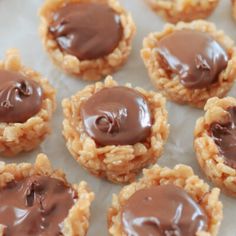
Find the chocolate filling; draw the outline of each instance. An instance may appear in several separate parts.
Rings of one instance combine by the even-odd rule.
[[[87,60],[96,59],[110,54],[118,45],[122,37],[123,33],[120,16],[115,12],[107,4],[90,2],[88,3],[71,3],[64,6],[54,13],[52,22],[49,28],[49,31],[56,41],[61,49],[69,54],[76,56],[79,60]]]
[[[16,122],[22,123],[39,112],[41,108],[43,96],[43,91],[39,84],[32,80],[28,79],[20,73],[4,70],[0,70],[0,122],[13,123],[18,123]]]
[[[126,87],[118,86],[119,87],[105,88],[96,93],[82,104],[80,113],[82,118],[85,130],[89,136],[95,140],[100,146],[111,145],[131,145],[146,140],[150,133],[151,127],[151,118],[150,109],[144,96],[135,90]]]
[[[32,176],[20,181],[15,182],[11,182],[0,191],[0,222],[4,227],[4,236],[37,236],[48,235],[57,236],[62,235],[61,231],[62,223],[67,216],[70,209],[73,205],[77,197],[76,192],[59,180],[50,177],[42,176]]]
[[[130,197],[122,208],[121,215],[122,225],[124,232],[126,232],[127,236],[147,236],[151,235],[160,236],[196,236],[197,231],[205,230],[207,229],[208,221],[208,217],[197,203],[183,190],[175,185],[169,184],[170,185],[155,186],[137,191]]]
[[[158,42],[156,50],[161,59],[161,63],[164,68],[170,77],[172,78],[176,75],[179,75],[181,84],[190,89],[200,89],[209,87],[212,84],[218,81],[219,74],[227,67],[228,60],[228,56],[226,50],[213,38],[209,34],[197,31],[189,30],[179,30],[181,31],[176,31],[164,37]]]
[[[223,155],[226,164],[236,169],[236,107],[229,107],[227,110],[229,117],[229,121],[225,123],[215,122],[210,126],[210,133],[219,149],[220,153]]]

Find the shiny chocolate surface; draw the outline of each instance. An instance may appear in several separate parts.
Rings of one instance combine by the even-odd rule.
[[[186,29],[173,32],[168,35],[164,37],[158,42],[156,50],[161,58],[161,63],[164,68],[171,78],[176,74],[179,76],[181,84],[190,89],[201,89],[209,87],[212,84],[218,81],[218,77],[221,72],[226,68],[228,61],[228,56],[226,51],[223,46],[218,43],[213,37],[206,33]]]
[[[145,141],[149,135],[151,130],[151,112],[148,103],[142,94],[133,89],[121,86],[116,86],[118,87],[105,88],[96,93],[86,101],[84,103],[81,107],[81,115],[86,133],[100,145],[104,146],[107,145],[132,145],[139,142]]]
[[[169,185],[155,186],[137,191],[130,197],[122,208],[121,217],[123,229],[127,236],[195,236],[198,231],[207,229],[208,221],[207,216],[195,200],[182,189],[174,185],[170,184]]]
[[[19,73],[5,70],[0,70],[0,122],[13,123],[23,123],[30,118],[39,112],[41,108],[43,97],[43,91],[39,84],[32,80]]]
[[[45,176],[32,176],[17,182],[11,182],[0,191],[0,222],[4,227],[4,236],[48,236],[46,235],[57,236],[62,235],[61,232],[62,223],[67,216],[70,209],[74,204],[76,197],[74,190],[67,186],[62,182],[53,178]]]
[[[49,31],[58,44],[62,51],[75,56],[81,60],[89,60],[103,57],[111,53],[118,45],[123,35],[123,30],[120,17],[108,4],[91,2],[87,2],[85,3],[69,3],[64,6],[55,12],[50,26]]]

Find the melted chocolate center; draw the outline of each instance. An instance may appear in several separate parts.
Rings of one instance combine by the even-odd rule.
[[[181,31],[176,31],[163,38],[159,41],[156,49],[161,58],[161,62],[166,71],[170,77],[174,77],[176,74],[180,77],[180,81],[186,88],[193,89],[200,89],[205,88],[209,86],[213,83],[217,82],[219,74],[227,67],[228,60],[228,56],[226,51],[217,41],[212,38],[209,34],[197,31],[189,30],[179,30]]]
[[[43,93],[41,87],[37,83],[32,80],[27,79],[26,77],[19,73],[4,70],[0,70],[0,122],[13,123],[18,123],[16,122],[22,123],[39,112],[40,111],[43,97]]]
[[[212,124],[210,128],[211,135],[213,136],[214,140],[218,147],[220,151],[220,153],[224,156],[226,164],[236,169],[236,107],[229,107],[227,111],[228,111],[229,117],[229,121],[226,123],[222,124],[217,122]]]
[[[95,3],[89,2],[91,3],[71,3],[66,5],[60,9],[54,14],[52,22],[49,28],[49,31],[57,42],[60,48],[69,54],[76,56],[79,60],[85,60],[96,59],[110,54],[118,45],[122,37],[123,33],[120,16],[113,11],[107,4]]]
[[[131,145],[145,140],[149,136],[151,128],[151,116],[149,107],[144,96],[135,90],[126,87],[118,86],[119,87],[105,88],[96,93],[87,100],[81,107],[81,114],[85,130],[89,136],[95,140],[98,144],[103,146],[108,145]]]
[[[70,209],[73,206],[75,197],[75,191],[68,187],[62,182],[56,179],[44,176],[33,176],[17,182],[10,182],[7,186],[0,190],[0,222],[4,227],[4,236],[33,236],[31,235],[37,236],[48,235],[57,236],[61,235],[61,224],[67,216]]]
[[[206,230],[207,228],[208,220],[207,216],[201,208],[185,191],[180,188],[170,184],[171,185],[155,186],[150,188],[139,190],[131,196],[123,207],[121,212],[123,230],[127,233],[127,236],[148,236],[152,235],[159,236],[196,236],[197,231]]]

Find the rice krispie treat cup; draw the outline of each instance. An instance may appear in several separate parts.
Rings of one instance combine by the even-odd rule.
[[[232,40],[222,31],[217,30],[214,24],[202,20],[198,20],[190,23],[185,23],[181,22],[176,25],[167,24],[162,32],[152,33],[145,38],[143,44],[143,48],[140,52],[150,77],[155,87],[164,95],[172,101],[182,104],[188,104],[199,108],[203,107],[208,99],[215,96],[220,97],[225,96],[232,86],[236,75],[236,49]]]
[[[112,205],[108,211],[108,226],[110,235],[117,236],[140,235],[163,235],[194,236],[216,236],[222,220],[222,204],[219,200],[220,189],[216,188],[210,189],[208,185],[196,175],[194,175],[192,168],[185,165],[178,165],[171,169],[166,167],[162,168],[156,165],[151,168],[143,171],[144,176],[138,181],[124,187],[118,195],[113,195]]]
[[[197,19],[202,19],[206,18],[210,15],[211,15],[214,10],[218,4],[219,0],[146,0],[153,9],[156,12],[169,22],[176,23],[180,21],[183,21],[188,22]]]
[[[97,80],[101,79],[106,75],[110,74],[116,70],[125,63],[131,50],[131,44],[136,28],[131,15],[121,6],[117,0],[46,0],[40,11],[41,21],[40,31],[45,49],[49,54],[53,62],[66,72],[72,74],[85,80]]]
[[[231,97],[221,99],[217,98],[213,98],[208,101],[205,107],[205,114],[203,117],[199,118],[196,124],[194,135],[194,146],[198,161],[202,169],[209,179],[228,194],[236,197],[236,143],[235,139],[236,135],[236,99]]]
[[[89,225],[90,210],[90,206],[93,199],[94,195],[88,188],[87,184],[83,181],[78,185],[68,183],[62,170],[54,170],[51,165],[47,157],[43,154],[39,154],[36,160],[35,164],[24,163],[18,164],[6,164],[1,161],[0,186],[0,235],[22,235],[26,236],[31,235],[54,235],[77,236],[85,236]]]
[[[0,154],[7,156],[12,156],[23,151],[29,151],[35,148],[45,139],[46,135],[50,133],[50,122],[56,106],[55,97],[55,91],[48,82],[48,81],[39,74],[31,69],[27,68],[21,64],[21,60],[18,51],[14,49],[9,49],[6,54],[6,58],[2,61],[0,61]]]
[[[167,112],[165,106],[165,98],[157,93],[146,91],[140,88],[132,88],[130,84],[123,86],[119,86],[111,77],[107,77],[103,83],[97,83],[86,87],[70,98],[63,100],[62,104],[65,118],[63,122],[63,134],[65,138],[67,147],[71,154],[83,167],[96,176],[100,177],[104,177],[113,182],[128,182],[134,180],[135,176],[141,169],[149,164],[155,163],[157,159],[162,153],[164,144],[167,138],[169,131],[169,126],[167,122]]]

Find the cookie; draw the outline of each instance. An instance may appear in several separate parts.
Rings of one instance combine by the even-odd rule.
[[[236,134],[236,99],[232,97],[227,97],[222,99],[217,98],[213,98],[208,101],[204,109],[205,113],[203,117],[199,118],[195,126],[194,139],[194,146],[198,161],[203,171],[212,182],[231,196],[236,196],[236,157],[235,159],[236,144],[235,140]]]
[[[35,71],[22,65],[18,51],[14,49],[9,49],[6,54],[6,58],[2,61],[0,61],[0,154],[7,156],[12,156],[23,151],[29,151],[37,147],[45,138],[50,132],[50,122],[56,106],[55,95],[55,91],[48,81]]]
[[[185,23],[181,22],[176,25],[167,24],[162,32],[152,33],[144,39],[141,55],[150,77],[155,87],[164,95],[169,99],[180,104],[188,104],[202,109],[208,99],[215,96],[220,97],[224,97],[232,86],[236,75],[236,49],[233,41],[222,31],[217,30],[214,24],[202,20],[198,20],[190,23]],[[189,46],[185,42],[192,42]]]
[[[172,23],[176,23],[180,21],[188,22],[193,20],[206,18],[210,15],[211,15],[214,10],[218,4],[220,0],[146,0],[147,2],[152,8],[155,12],[161,16],[166,20]]]
[[[85,236],[89,225],[90,205],[95,195],[89,190],[87,184],[82,181],[79,185],[75,184],[73,185],[67,182],[65,175],[61,170],[54,170],[51,165],[48,159],[44,154],[39,154],[34,165],[28,163],[14,164],[6,164],[1,161],[0,188],[0,229],[1,235],[63,235],[67,236],[71,235]]]
[[[146,91],[140,88],[132,88],[130,84],[125,86],[120,86],[109,76],[103,83],[99,82],[93,85],[88,86],[71,97],[63,100],[62,104],[65,118],[63,122],[63,134],[65,138],[67,147],[71,154],[83,167],[96,176],[100,177],[104,177],[113,182],[128,182],[134,180],[135,176],[143,167],[156,162],[163,150],[163,146],[167,138],[169,131],[169,126],[167,120],[167,112],[165,106],[165,99],[160,94]]]
[[[135,31],[135,26],[131,16],[119,3],[117,0],[66,0],[46,0],[40,11],[41,20],[40,31],[45,48],[53,62],[63,70],[68,73],[86,80],[98,80],[113,72],[125,63],[131,50],[131,44]]]
[[[196,175],[193,172],[191,167],[184,165],[178,165],[171,169],[156,165],[149,169],[145,169],[143,173],[144,175],[140,180],[124,187],[118,195],[113,195],[112,204],[108,211],[108,221],[109,235],[117,236],[136,235],[153,235],[204,236],[216,236],[222,220],[222,204],[219,200],[220,189],[216,188],[210,189],[208,185]]]

